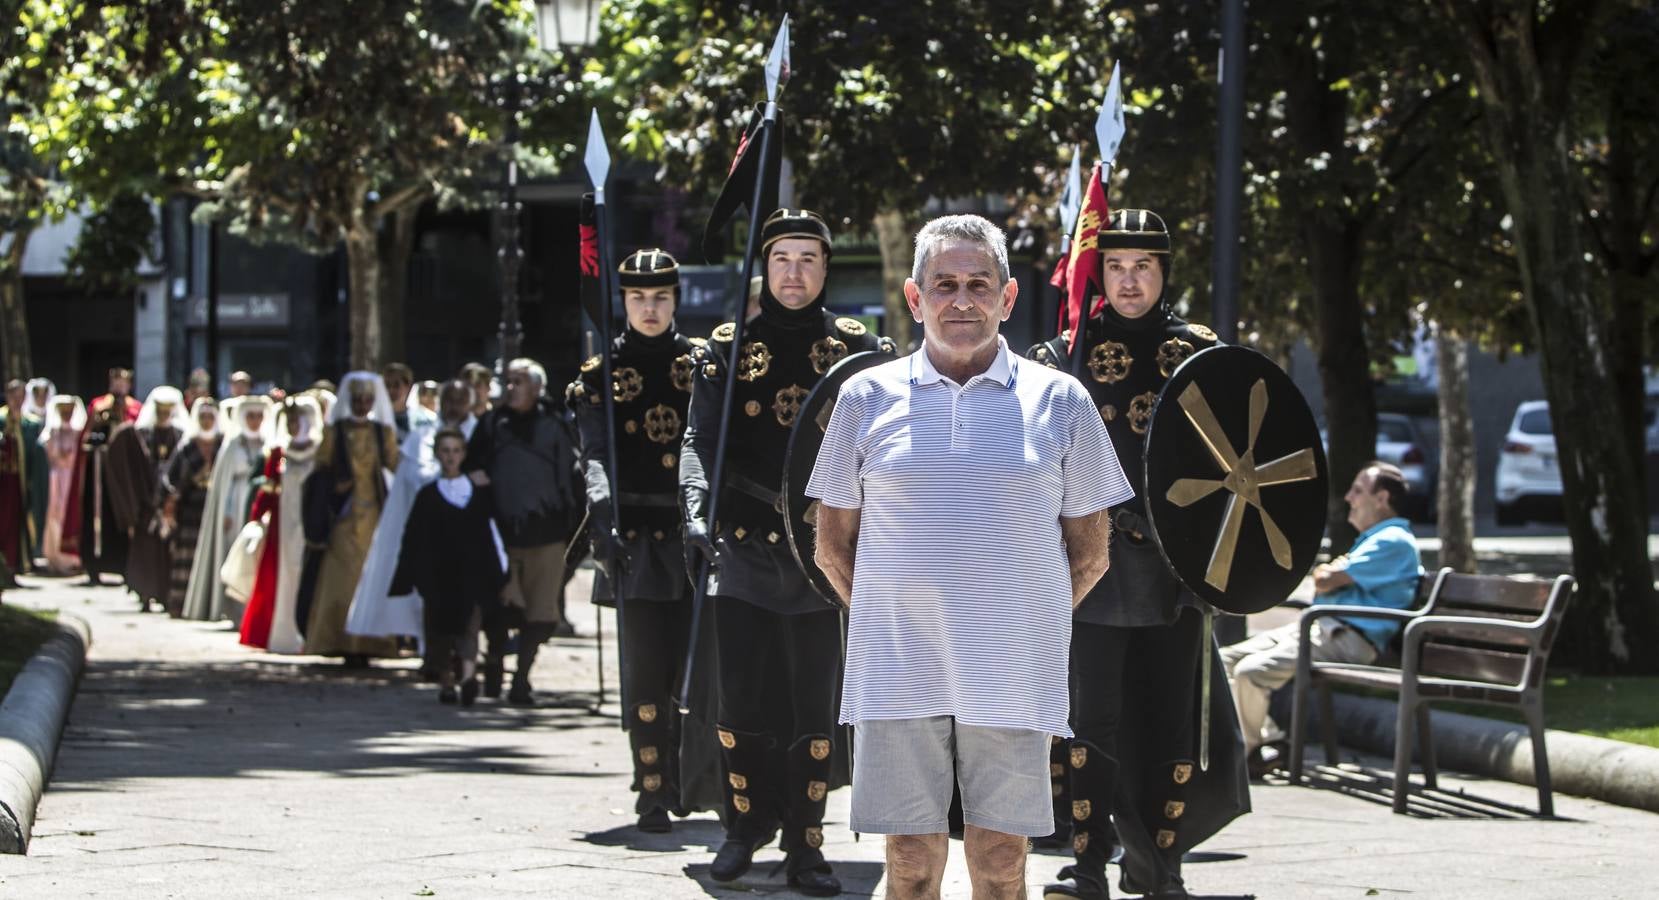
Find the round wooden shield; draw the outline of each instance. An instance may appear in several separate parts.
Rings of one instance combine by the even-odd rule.
[[[1310,570],[1321,544],[1325,523],[1328,471],[1317,425],[1309,406],[1288,375],[1263,354],[1242,346],[1217,346],[1193,355],[1178,368],[1162,390],[1146,434],[1144,494],[1149,520],[1160,551],[1176,576],[1193,592],[1220,610],[1238,615],[1262,612],[1285,600]]]
[[[834,588],[815,561],[815,525],[819,502],[805,494],[827,427],[842,385],[854,375],[866,369],[892,360],[894,355],[881,351],[867,351],[847,356],[829,370],[812,390],[797,415],[787,447],[783,470],[782,494],[786,505],[784,520],[790,547],[801,570],[826,602],[840,610]]]

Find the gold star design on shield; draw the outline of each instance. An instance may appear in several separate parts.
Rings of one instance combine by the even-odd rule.
[[[1310,447],[1257,466],[1253,454],[1270,399],[1264,379],[1253,384],[1249,399],[1248,442],[1243,454],[1236,453],[1197,384],[1189,384],[1178,397],[1179,404],[1226,477],[1221,480],[1185,478],[1173,482],[1165,497],[1177,507],[1186,507],[1223,488],[1231,492],[1205,577],[1205,582],[1222,591],[1226,591],[1246,508],[1254,506],[1258,512],[1275,562],[1288,571],[1292,565],[1292,548],[1260,499],[1262,488],[1314,479],[1318,476],[1316,459]]]

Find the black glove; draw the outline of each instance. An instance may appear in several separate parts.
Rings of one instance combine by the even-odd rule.
[[[717,561],[715,544],[704,519],[695,519],[686,521],[682,530],[686,569],[694,584],[702,571],[702,566],[705,561],[712,566]]]
[[[707,517],[707,490],[699,486],[682,486],[682,508],[683,520],[682,533],[686,570],[694,585],[701,574],[704,561],[713,566],[716,560],[716,550],[713,536],[710,532]]]
[[[608,567],[625,566],[630,560],[627,544],[613,527],[605,527],[595,524],[592,535],[592,548],[595,561]]]

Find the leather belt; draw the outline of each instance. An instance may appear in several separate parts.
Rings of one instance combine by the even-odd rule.
[[[737,473],[724,473],[726,486],[762,502],[781,515],[785,513],[784,498],[780,492],[768,488],[758,482]]]
[[[650,493],[618,492],[617,497],[620,505],[634,507],[665,508],[678,508],[678,497],[671,493]]]

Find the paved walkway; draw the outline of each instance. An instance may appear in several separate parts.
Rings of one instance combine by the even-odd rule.
[[[564,706],[524,711],[484,703],[468,711],[440,706],[409,660],[354,674],[316,659],[275,657],[241,649],[227,627],[138,614],[121,592],[35,579],[36,589],[6,593],[4,602],[59,608],[92,622],[94,651],[27,857],[0,857],[0,898],[118,897],[293,898],[511,897],[693,898],[786,893],[781,878],[764,877],[781,854],[769,847],[740,887],[716,886],[705,874],[720,831],[711,816],[680,823],[669,837],[633,832],[625,737],[616,727],[615,693],[601,716],[585,709],[594,699],[593,609],[579,602],[570,610],[589,638],[557,641],[538,665],[537,685],[564,690]],[[1442,777],[1443,792],[1413,800],[1418,817],[1391,815],[1386,788],[1350,765],[1324,771],[1324,791],[1270,784],[1254,791],[1256,809],[1202,849],[1211,861],[1188,864],[1189,886],[1204,896],[1281,898],[1415,895],[1434,897],[1650,897],[1659,889],[1659,817],[1576,798],[1558,797],[1559,821],[1536,821],[1521,814],[1534,797],[1526,787]],[[848,791],[833,794],[825,848],[852,896],[880,895],[880,839],[857,841],[845,829]],[[969,897],[958,843],[945,896]],[[1035,856],[1030,881],[1038,887],[1065,861],[1058,856]],[[608,682],[615,690],[614,650],[607,646]],[[585,573],[571,595],[586,596]]]

